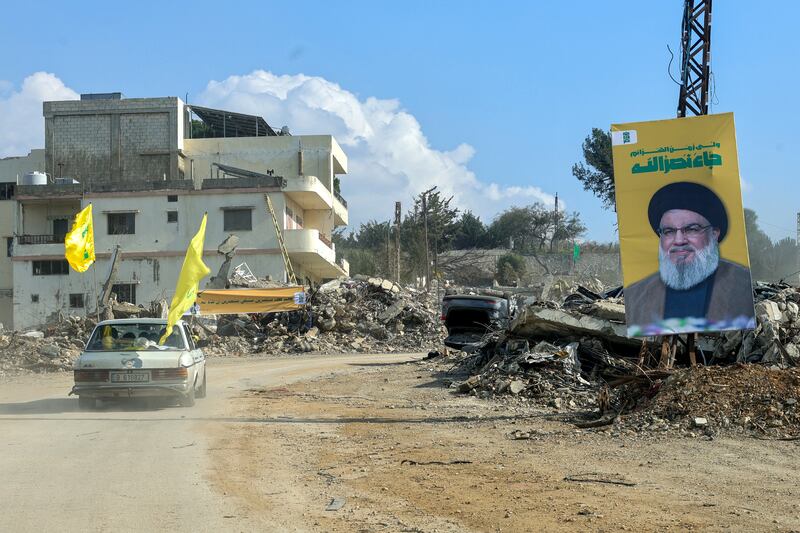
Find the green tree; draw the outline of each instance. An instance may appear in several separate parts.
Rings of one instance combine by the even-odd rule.
[[[772,279],[773,273],[773,245],[769,237],[759,226],[757,221],[758,217],[754,210],[744,208],[745,226],[748,244],[751,274],[754,280],[767,280]]]
[[[797,281],[797,272],[800,268],[798,265],[798,248],[795,240],[791,238],[787,237],[773,244],[773,280],[776,281],[782,279],[786,281]]]
[[[589,191],[602,200],[604,207],[608,209],[615,207],[615,191],[611,141],[610,133],[598,128],[593,128],[591,134],[587,136],[582,145],[582,149],[585,162],[576,163],[572,168],[572,174],[583,184],[584,190]]]
[[[486,238],[487,230],[480,218],[474,215],[471,211],[468,210],[463,212],[461,217],[458,223],[452,245],[454,249],[465,249],[476,248],[484,244]]]
[[[426,271],[426,257],[435,262],[438,253],[452,249],[453,244],[459,225],[459,209],[451,206],[453,197],[445,197],[434,187],[415,196],[413,207],[406,215],[401,225],[401,243],[403,251],[402,263],[407,276],[413,277],[425,275]],[[428,249],[426,254],[425,223],[427,213],[427,237]],[[437,274],[431,268],[432,276]],[[426,209],[422,209],[424,202]]]
[[[524,257],[511,253],[502,256],[498,259],[497,264],[498,280],[500,284],[508,286],[515,285],[517,281],[523,278],[526,271],[526,267]]]
[[[193,119],[191,122],[191,138],[211,138],[215,136],[212,128],[201,120]]]
[[[361,274],[387,277],[389,272],[387,245],[388,241],[389,222],[380,222],[371,220],[361,224],[358,231],[345,236],[343,230],[334,232],[333,241],[336,245],[337,253],[344,257],[350,264],[350,275]]]

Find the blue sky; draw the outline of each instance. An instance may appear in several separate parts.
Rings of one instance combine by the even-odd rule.
[[[654,2],[323,2],[142,2],[16,3],[5,5],[0,30],[0,106],[22,92],[25,79],[37,72],[49,72],[73,92],[121,91],[128,97],[172,95],[261,114],[278,128],[284,119],[295,133],[330,133],[354,140],[344,145],[355,171],[343,179],[343,193],[350,201],[351,221],[390,217],[394,199],[409,203],[412,191],[440,182],[458,197],[485,220],[509,205],[551,200],[556,191],[569,210],[578,210],[589,227],[589,239],[615,240],[613,216],[571,176],[571,165],[580,159],[580,143],[593,126],[608,128],[611,123],[674,117],[678,90],[667,74],[668,44],[676,51],[680,35],[681,0]],[[712,62],[716,84],[714,112],[735,112],[745,204],[755,210],[772,238],[793,237],[798,203],[793,196],[795,146],[798,142],[797,59],[800,46],[795,36],[800,3],[772,2],[770,13],[750,2],[732,1],[714,3]],[[285,85],[295,88],[296,97],[273,97]],[[0,119],[0,131],[28,127]],[[386,116],[393,126],[372,134]],[[366,117],[347,123],[354,109]],[[369,190],[373,171],[380,190]],[[329,101],[321,107],[308,100],[316,97]],[[253,85],[272,91],[268,100]],[[416,162],[415,146],[426,153]],[[208,83],[227,81],[212,91]]]

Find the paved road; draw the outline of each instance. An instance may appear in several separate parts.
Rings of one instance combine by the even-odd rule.
[[[104,405],[97,411],[79,411],[75,397],[66,397],[71,387],[71,374],[28,376],[0,385],[0,531],[189,531],[252,530],[264,527],[235,516],[234,503],[213,489],[207,479],[209,430],[220,425],[248,422],[231,416],[231,399],[244,389],[261,386],[278,386],[348,368],[354,362],[407,360],[409,356],[386,355],[372,356],[360,355],[266,359],[211,359],[209,367],[209,396],[191,408],[149,405],[144,402]]]

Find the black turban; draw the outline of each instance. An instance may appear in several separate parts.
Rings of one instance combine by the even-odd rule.
[[[648,216],[651,227],[658,234],[661,218],[665,212],[674,209],[688,210],[698,213],[708,220],[712,226],[719,229],[720,233],[718,241],[722,241],[726,237],[728,226],[728,219],[726,210],[720,198],[710,189],[700,184],[689,182],[676,182],[667,185],[658,190],[651,198],[648,208]]]

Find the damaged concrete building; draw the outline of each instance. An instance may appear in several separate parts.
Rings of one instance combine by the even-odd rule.
[[[262,117],[190,105],[175,97],[125,99],[118,93],[82,96],[80,100],[44,102],[45,147],[22,157],[0,159],[0,229],[8,249],[0,261],[0,322],[17,330],[38,325],[57,313],[82,314],[93,312],[99,288],[108,274],[113,250],[119,245],[122,255],[113,289],[119,299],[140,305],[171,297],[187,245],[199,226],[203,213],[208,212],[205,260],[214,273],[225,259],[214,248],[231,233],[241,238],[236,254],[256,276],[285,281],[287,276],[270,213],[267,209],[266,196],[270,198],[298,280],[309,284],[349,274],[349,265],[337,255],[331,239],[334,228],[348,224],[347,204],[335,188],[336,176],[347,173],[347,157],[331,135],[289,135],[287,128],[276,132]],[[64,238],[76,213],[91,202],[93,206],[97,262],[96,273],[79,274],[69,269],[64,257]]]

